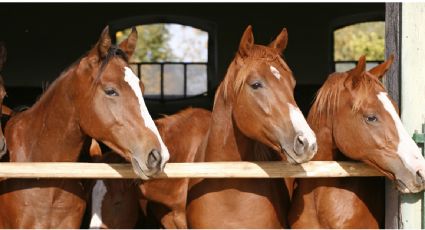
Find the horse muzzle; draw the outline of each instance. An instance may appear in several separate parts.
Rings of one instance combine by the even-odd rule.
[[[281,145],[283,150],[285,150],[285,151],[288,156],[288,162],[293,163],[303,163],[307,162],[312,159],[317,152],[317,148],[318,149],[316,140],[315,136],[309,136],[301,134],[296,134],[292,144],[293,147],[291,149],[287,144],[286,146],[282,144]]]
[[[131,157],[131,161],[133,168],[133,169],[138,176],[143,180],[147,180],[153,177],[160,172],[163,171],[163,166],[164,166],[162,154],[158,150],[154,149],[149,152],[149,153],[146,158],[146,160],[142,160],[140,157],[132,155],[134,156]]]
[[[402,193],[416,193],[425,190],[425,171],[421,169],[418,169],[415,174],[409,175],[409,177],[401,177],[404,179],[398,178],[396,177],[395,183],[398,190]]]

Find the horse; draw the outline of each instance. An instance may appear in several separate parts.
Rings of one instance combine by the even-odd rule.
[[[187,228],[185,209],[189,179],[159,179],[137,182],[133,180],[99,180],[95,181],[91,194],[90,228],[134,228],[138,223],[145,227]],[[193,162],[195,157],[196,152],[207,132],[210,124],[211,112],[205,109],[189,108],[172,115],[154,121],[157,126],[162,138],[170,152],[170,157],[169,162]],[[101,150],[94,141],[91,149],[91,153],[96,162],[111,163],[123,163],[126,161],[113,152],[110,152],[102,155]],[[103,191],[103,195],[99,197],[97,191]]]
[[[3,112],[7,113],[11,112],[9,108],[5,106],[3,106],[3,100],[6,95],[6,91],[4,85],[3,76],[2,78],[1,72],[3,69],[4,63],[6,62],[7,58],[7,50],[5,45],[4,42],[0,41],[0,119]],[[0,126],[0,158],[1,158],[5,155],[7,151],[7,147],[5,139],[1,125]]]
[[[416,145],[403,127],[402,123],[398,115],[398,108],[389,95],[380,81],[393,62],[393,55],[386,61],[368,71],[365,70],[365,57],[361,56],[356,67],[346,72],[339,72],[331,74],[318,92],[316,98],[308,115],[308,122],[316,133],[318,140],[319,150],[313,160],[326,161],[339,161],[344,160],[365,162],[378,170],[395,183],[398,190],[403,193],[423,191],[425,187],[425,161]],[[297,187],[294,192],[288,219],[292,228],[384,228],[385,203],[384,178],[369,178],[303,178],[297,179]]]
[[[142,96],[140,81],[129,67],[128,59],[134,52],[138,34],[134,27],[129,37],[118,46],[112,45],[108,27],[106,27],[94,47],[62,73],[32,107],[13,116],[6,125],[5,134],[8,145],[10,161],[15,162],[77,162],[81,152],[89,143],[92,137],[99,140],[132,163],[135,172],[141,179],[149,179],[162,170],[169,157],[168,150],[164,144],[153,121],[148,112]],[[8,179],[0,183],[0,228],[76,228],[80,226],[85,207],[85,194],[80,180],[52,179],[22,179],[16,180]]]
[[[210,128],[196,156],[195,162],[232,161],[268,161],[285,160],[294,164],[302,163],[311,159],[317,151],[316,138],[314,133],[308,125],[294,99],[295,80],[291,70],[281,56],[287,44],[287,32],[285,27],[280,33],[268,46],[254,44],[254,39],[251,26],[248,26],[242,36],[238,50],[228,69],[223,81],[219,86],[215,96]],[[189,187],[187,210],[187,219],[189,228],[287,228],[286,214],[289,207],[289,191],[283,179],[245,179],[227,178],[225,179],[191,179]]]

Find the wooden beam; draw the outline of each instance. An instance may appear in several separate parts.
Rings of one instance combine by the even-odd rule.
[[[400,94],[401,85],[400,87],[401,79],[401,27],[401,3],[386,3],[385,22],[385,55],[387,59],[392,54],[394,54],[394,61],[391,67],[386,74],[386,76],[383,81],[390,96],[392,97],[399,107],[401,107],[400,103],[401,99]],[[400,208],[400,196],[398,191],[394,188],[393,184],[390,180],[386,179],[385,188],[385,198],[386,202],[385,213],[385,228],[394,229],[400,228],[399,216]]]
[[[284,162],[216,162],[194,163],[167,163],[164,172],[156,177],[158,178],[277,178],[290,177],[294,178],[334,177],[343,177],[382,176],[382,174],[373,168],[363,163],[351,162],[319,161],[312,161],[298,165],[294,165]],[[120,178],[124,179],[137,178],[130,164],[81,163],[50,163],[28,162],[24,163],[10,162],[5,163],[0,163],[0,177],[7,178]]]
[[[401,106],[400,103],[401,98],[400,93],[401,85],[400,87],[401,79],[401,39],[400,35],[401,31],[401,3],[386,3],[385,22],[385,57],[388,58],[393,54],[394,56],[394,60],[383,81],[389,94],[399,107]]]

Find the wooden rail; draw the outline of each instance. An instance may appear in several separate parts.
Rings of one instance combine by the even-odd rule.
[[[295,166],[285,162],[217,162],[195,163],[168,163],[165,168],[163,173],[159,174],[156,178],[275,178],[290,177],[294,178],[319,177],[359,177],[382,176],[382,174],[369,166],[362,163],[348,162],[322,161],[313,161]],[[6,163],[0,163],[0,177],[3,178],[124,178],[137,178],[130,164],[81,163],[42,163],[38,162],[24,163],[8,162]]]

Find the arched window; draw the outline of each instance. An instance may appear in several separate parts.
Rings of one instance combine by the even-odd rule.
[[[121,42],[131,31],[131,26],[136,26],[139,35],[135,53],[130,60],[131,66],[141,79],[145,86],[145,92],[144,97],[149,100],[158,100],[163,102],[203,96],[208,96],[211,92],[212,84],[212,80],[215,76],[215,27],[207,23],[202,24],[201,20],[190,18],[173,18],[162,16],[148,16],[150,17],[131,18],[111,23],[111,31],[115,36],[116,43]]]
[[[332,64],[331,69],[332,71],[341,72],[351,69],[355,66],[360,56],[365,55],[367,61],[366,68],[368,69],[380,63],[384,60],[385,52],[385,23],[381,15],[377,15],[371,14],[364,17],[354,17],[342,19],[339,19],[339,25],[333,27],[332,32],[333,47],[332,52]]]

